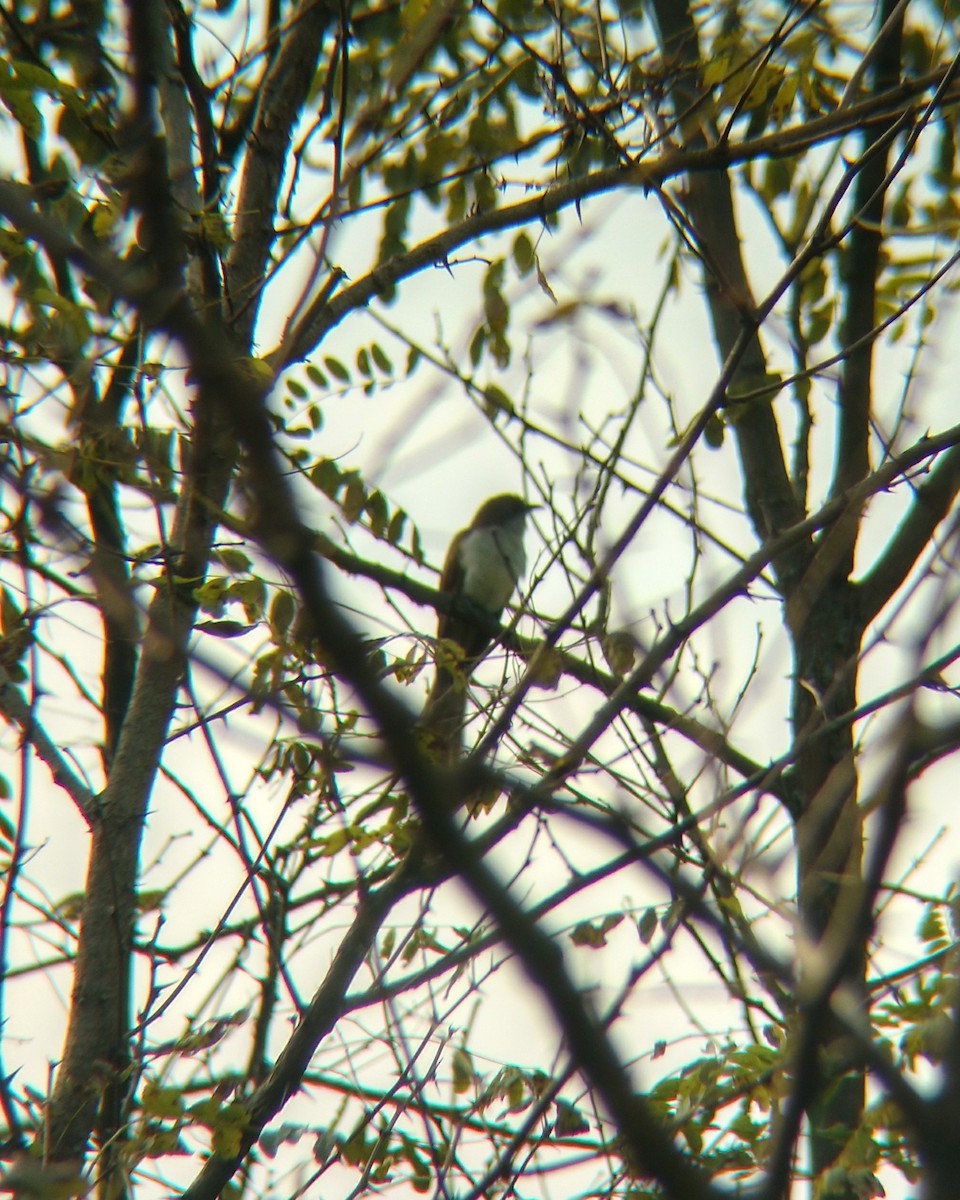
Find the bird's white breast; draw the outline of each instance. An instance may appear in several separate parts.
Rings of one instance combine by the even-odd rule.
[[[484,609],[498,614],[507,603],[525,569],[526,559],[523,538],[524,532],[523,515],[518,521],[494,528],[481,528],[468,531],[462,539],[459,555],[463,576],[462,594]]]

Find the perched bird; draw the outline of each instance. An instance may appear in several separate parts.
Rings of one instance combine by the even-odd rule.
[[[527,515],[536,507],[514,494],[500,494],[489,499],[480,506],[469,525],[455,535],[450,544],[441,574],[440,591],[458,600],[455,611],[439,614],[436,674],[424,708],[420,726],[428,731],[437,758],[452,760],[460,751],[460,733],[464,722],[466,685],[471,673],[492,642],[501,613],[519,583],[526,566],[524,537]]]

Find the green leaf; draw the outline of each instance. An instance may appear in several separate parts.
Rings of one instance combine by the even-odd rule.
[[[364,509],[369,517],[371,530],[377,538],[382,537],[386,528],[389,515],[389,509],[385,499],[379,490],[375,490],[368,496],[364,505]]]
[[[292,594],[286,588],[276,592],[271,602],[268,621],[273,639],[278,642],[283,642],[292,624],[296,609],[296,603]]]
[[[23,614],[14,601],[12,595],[4,585],[0,590],[0,631],[4,636],[8,636],[21,628],[23,620]]]
[[[719,414],[713,413],[708,419],[704,429],[704,440],[706,445],[711,449],[718,449],[722,447],[725,439],[725,426],[723,420]]]
[[[101,203],[94,205],[90,222],[92,230],[96,237],[101,240],[107,240],[112,234],[122,214],[118,206],[112,203]]]
[[[0,811],[0,839],[7,847],[12,847],[16,840],[16,831],[13,823]],[[9,782],[5,776],[0,775],[0,789],[4,789],[5,793],[0,799],[9,799],[10,795],[10,786]]]
[[[402,535],[404,526],[408,516],[404,510],[400,509],[394,512],[391,518],[386,531],[385,540],[392,545],[397,545]]]
[[[196,630],[219,638],[232,638],[244,635],[250,631],[251,626],[234,620],[226,619],[201,621],[194,626]]]
[[[0,82],[0,99],[29,138],[37,140],[43,135],[43,122],[39,110],[32,97],[30,91],[17,83],[8,79]]]
[[[827,337],[831,330],[833,321],[834,303],[829,297],[825,302],[809,311],[805,322],[804,335],[809,346],[815,345]]]
[[[66,84],[61,84],[51,72],[42,66],[19,59],[14,59],[9,63],[17,78],[23,86],[32,91],[41,91],[63,98],[67,92],[75,91]]]
[[[422,565],[424,561],[424,557],[419,532],[415,525],[411,524],[410,549],[411,556],[418,565]]]
[[[337,359],[331,356],[324,357],[324,364],[332,376],[342,382],[349,382],[351,377],[348,368],[341,362]]]
[[[136,909],[139,914],[160,910],[164,900],[168,894],[168,889],[158,888],[156,889],[141,889],[136,896]]]
[[[219,547],[213,552],[213,557],[232,573],[247,573],[251,568],[251,561],[245,552],[235,547]]]
[[[590,1132],[590,1126],[580,1111],[572,1104],[564,1100],[556,1100],[556,1118],[553,1132],[557,1136],[569,1136],[583,1134]]]
[[[72,107],[66,105],[60,111],[57,123],[57,133],[70,146],[84,166],[91,167],[103,163],[110,153],[109,144],[105,137],[98,135],[95,127]]]
[[[184,1113],[183,1094],[179,1088],[162,1086],[152,1081],[148,1081],[142,1090],[141,1097],[141,1108],[144,1115],[165,1118],[175,1118],[180,1116]]]
[[[393,365],[389,357],[377,343],[373,343],[370,347],[370,353],[374,363],[378,369],[385,375],[392,376],[393,372]],[[412,367],[408,358],[408,375]],[[419,358],[419,352],[414,351],[411,347],[411,357],[415,352]]]
[[[502,284],[504,273],[504,259],[497,259],[489,266],[484,281],[483,292],[484,313],[489,332],[503,334],[507,327],[509,319],[509,306],[502,292]]]
[[[318,367],[312,363],[307,363],[305,369],[306,376],[315,387],[325,390],[328,386],[328,379]]]
[[[475,332],[468,349],[468,353],[471,364],[475,369],[478,366],[482,357],[486,340],[487,332],[485,326],[480,326]]]
[[[201,608],[215,616],[221,615],[224,602],[224,596],[228,586],[228,581],[223,577],[215,576],[208,579],[199,587],[194,589],[193,596]]]
[[[340,499],[341,508],[347,521],[352,524],[356,521],[363,510],[367,499],[363,482],[355,475],[348,480],[345,495]]]
[[[553,304],[558,305],[559,303],[541,267],[538,258],[535,262],[537,283],[543,293],[550,299]]]
[[[337,492],[342,482],[342,474],[336,462],[330,459],[322,459],[309,472],[310,481],[321,492],[331,498],[335,498]]]
[[[257,577],[235,581],[228,586],[227,593],[229,598],[239,600],[243,607],[247,621],[252,623],[259,618],[263,611],[266,601],[266,586],[263,580]]]
[[[658,915],[655,907],[651,906],[644,913],[638,922],[638,931],[641,942],[645,945],[648,945],[652,939],[658,924]]]
[[[487,414],[493,418],[499,411],[511,416],[515,415],[515,409],[513,404],[506,392],[496,384],[490,384],[485,387],[483,392]]]
[[[462,1095],[469,1091],[474,1082],[475,1074],[471,1057],[468,1051],[461,1047],[454,1052],[451,1064],[453,1090],[455,1094]]]
[[[531,680],[537,687],[547,690],[556,690],[563,672],[563,654],[555,647],[549,646],[545,641],[540,643],[536,651],[528,657],[528,668]]]
[[[217,211],[204,211],[196,214],[195,221],[197,235],[201,243],[216,251],[223,251],[229,248],[232,240],[229,226],[221,213]]]
[[[929,944],[940,945],[946,943],[946,933],[941,912],[936,907],[928,906],[921,920],[918,930],[918,935],[921,940]]]
[[[576,945],[594,949],[602,948],[607,945],[607,934],[624,920],[623,914],[609,914],[596,923],[583,922],[574,927],[570,935],[572,942]]]
[[[535,263],[535,250],[531,240],[525,231],[521,231],[515,238],[512,248],[513,257],[517,270],[521,277],[531,273]]]
[[[753,403],[770,403],[782,385],[782,376],[777,372],[743,373],[732,381],[727,390],[727,399],[731,405],[731,417],[735,420],[738,405]]]

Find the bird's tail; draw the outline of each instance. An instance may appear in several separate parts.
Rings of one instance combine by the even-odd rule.
[[[419,725],[426,749],[439,764],[449,766],[457,762],[463,753],[463,732],[466,713],[467,679],[462,671],[449,669],[438,664],[435,676],[420,718]]]

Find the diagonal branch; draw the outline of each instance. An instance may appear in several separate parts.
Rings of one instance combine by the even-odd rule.
[[[0,713],[18,728],[24,741],[29,744],[48,768],[55,783],[66,791],[92,830],[100,820],[100,810],[98,798],[78,776],[38,721],[30,706],[15,685],[8,680],[1,680],[0,685]]]
[[[741,752],[719,731],[645,694],[637,693],[627,699],[627,707],[662,728],[675,731],[746,778],[763,776],[764,767]],[[439,612],[457,612],[457,599],[381,564],[359,558],[322,535],[317,535],[315,544],[318,551],[344,573],[371,579],[382,587],[398,591],[417,604],[430,607]],[[617,689],[620,680],[568,652],[560,652],[560,668],[564,674],[609,696]],[[502,630],[496,622],[490,629],[491,637],[502,639],[504,645],[529,663],[533,661],[540,649],[540,641]],[[781,798],[779,782],[770,780],[769,792]],[[475,616],[475,609],[467,615]]]
[[[639,1095],[608,1034],[587,997],[576,986],[565,966],[561,947],[511,895],[457,825],[452,807],[428,796],[426,804],[420,797],[418,806],[427,834],[443,855],[445,862],[459,873],[485,910],[492,915],[504,940],[517,955],[564,1036],[567,1048],[580,1073],[590,1082],[610,1114],[632,1162],[662,1185],[666,1194],[694,1200],[708,1200],[719,1195],[696,1164],[679,1150],[669,1132],[657,1121],[645,1097]]]
[[[512,900],[455,828],[454,819],[458,798],[465,794],[468,772],[440,772],[423,752],[414,733],[414,716],[379,682],[360,637],[330,598],[310,532],[302,521],[291,490],[274,451],[262,387],[239,371],[224,337],[200,323],[183,303],[170,308],[164,325],[185,349],[200,385],[202,405],[216,405],[230,421],[247,454],[248,480],[257,500],[253,532],[265,550],[296,584],[313,627],[308,631],[318,640],[333,671],[350,682],[377,726],[390,757],[404,779],[434,844],[447,854],[446,865],[459,870],[495,919],[542,991],[580,1066],[611,1114],[636,1160],[666,1185],[695,1199],[714,1195],[701,1173],[674,1145],[671,1136],[659,1126],[645,1100],[635,1096],[631,1081],[606,1033],[566,971],[559,948]],[[421,869],[416,847],[399,875]],[[310,1061],[311,1039],[297,1053]]]
[[[618,188],[633,187],[654,191],[674,177],[714,172],[757,159],[789,157],[874,122],[888,123],[891,115],[909,110],[914,99],[944,82],[946,71],[939,71],[840,111],[782,130],[737,142],[726,140],[713,145],[662,148],[659,158],[606,168],[545,189],[527,200],[476,214],[379,265],[331,298],[325,293],[316,299],[284,341],[264,358],[272,367],[303,361],[350,312],[363,307],[401,281],[429,268],[444,264],[452,253],[484,235],[543,220],[584,200]],[[945,108],[960,101],[960,88],[950,85],[940,97],[938,107]]]
[[[928,544],[940,522],[947,516],[960,490],[960,443],[954,443],[939,460],[927,480],[915,488],[914,496],[908,511],[877,561],[856,586],[861,620],[865,626],[874,618],[905,580]]]
[[[815,532],[841,520],[848,511],[859,510],[870,496],[887,488],[905,472],[944,448],[957,445],[960,440],[960,426],[954,426],[933,437],[921,439],[905,453],[889,461],[842,496],[833,497],[816,513],[765,543],[703,601],[672,627],[649,649],[641,662],[620,683],[555,766],[544,775],[534,790],[548,792],[581,764],[592,746],[622,709],[629,706],[631,698],[650,683],[657,670],[674,655],[692,633],[718,612],[736,595],[740,595],[777,555],[794,543],[808,539]],[[524,686],[522,682],[476,754],[481,757],[485,746],[502,733],[503,724],[515,709],[517,695]]]
[[[180,1200],[215,1200],[236,1172],[268,1122],[300,1088],[313,1056],[322,1040],[342,1017],[350,984],[368,954],[389,911],[417,882],[418,860],[411,855],[379,890],[362,896],[356,916],[340,944],[329,970],[269,1074],[245,1101],[249,1117],[242,1131],[240,1146],[236,1154],[229,1158],[212,1154]]]
[[[852,197],[852,209],[857,215],[842,260],[842,292],[844,309],[839,334],[840,348],[858,346],[843,357],[838,402],[837,448],[832,488],[840,492],[865,476],[869,469],[868,440],[872,384],[873,340],[867,336],[875,325],[876,297],[884,236],[882,225],[890,146],[882,128],[866,128],[859,157],[863,164]],[[873,47],[872,92],[881,93],[896,83],[899,73],[904,12],[901,0],[884,0],[876,16],[882,32]],[[846,579],[851,572],[859,523],[850,529],[846,542],[846,552],[836,568]]]
[[[231,248],[225,264],[226,289],[232,317],[232,330],[240,345],[246,346],[250,342],[270,254],[276,234],[274,219],[290,141],[313,81],[324,36],[329,26],[337,20],[340,10],[336,0],[300,0],[283,33],[278,52],[260,86],[257,110],[249,138],[237,196],[237,216]]]
[[[51,1163],[82,1157],[96,1122],[109,1146],[101,1186],[102,1195],[124,1194],[124,1173],[113,1160],[120,1143],[115,1141],[129,1078],[130,978],[139,856],[148,803],[182,675],[188,637],[198,608],[191,583],[205,575],[217,514],[224,502],[235,460],[222,429],[200,410],[196,419],[171,538],[166,572],[149,607],[136,677],[110,770],[91,844],[70,1007],[62,1057],[49,1104],[45,1151]],[[130,175],[130,194],[143,213],[142,232],[148,263],[139,283],[145,295],[154,290],[154,307],[173,291],[185,306],[183,247],[169,190],[164,141],[157,136],[156,78],[163,53],[155,8],[130,4],[130,30],[136,70],[133,79],[135,109],[130,128],[141,135]],[[90,259],[116,273],[117,265],[94,253]]]
[[[689,174],[686,205],[690,226],[702,264],[705,289],[718,353],[724,362],[747,329],[751,332],[730,385],[739,391],[766,380],[766,360],[753,319],[757,307],[742,256],[742,241],[738,233],[729,174],[723,169]],[[746,509],[760,542],[801,520],[803,513],[787,471],[779,429],[772,404],[762,403],[742,406],[731,423],[740,459]],[[705,93],[700,80],[701,56],[697,33],[689,6],[684,0],[653,0],[651,6],[664,59],[680,68],[672,93],[674,111],[681,124],[687,146],[701,151],[718,139],[710,104],[700,104]],[[798,544],[789,555],[780,558],[774,563],[782,590],[787,593],[803,565],[804,547]]]

